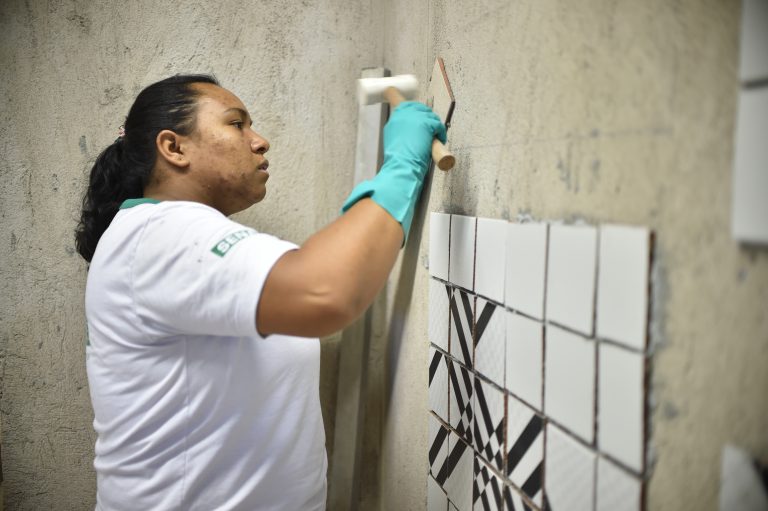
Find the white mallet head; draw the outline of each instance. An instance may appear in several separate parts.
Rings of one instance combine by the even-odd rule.
[[[384,102],[386,102],[383,92],[389,87],[393,87],[399,91],[405,99],[414,99],[418,92],[418,79],[413,75],[398,75],[393,77],[366,78],[358,79],[357,94],[359,103],[361,106]]]

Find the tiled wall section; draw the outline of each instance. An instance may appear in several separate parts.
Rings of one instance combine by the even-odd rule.
[[[428,506],[429,511],[514,510],[612,510],[641,511],[644,501],[647,341],[651,233],[645,228],[614,225],[580,226],[540,223],[512,223],[500,220],[434,213],[430,217],[429,423]]]

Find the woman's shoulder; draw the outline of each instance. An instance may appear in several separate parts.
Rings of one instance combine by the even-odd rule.
[[[151,201],[137,202],[133,205],[121,210],[115,220],[119,223],[130,225],[142,224],[147,225],[152,225],[157,228],[165,228],[176,229],[194,226],[201,228],[207,225],[213,226],[230,224],[235,223],[217,210],[202,203],[187,201]]]
[[[224,221],[231,221],[223,214],[214,208],[199,202],[175,200],[173,201],[169,200],[160,202],[156,204],[157,208],[157,213],[162,216],[172,216],[181,218],[190,216],[217,219]]]

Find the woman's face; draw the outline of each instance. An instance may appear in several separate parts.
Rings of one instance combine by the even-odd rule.
[[[202,94],[197,98],[196,129],[186,138],[186,154],[189,159],[189,175],[201,185],[210,205],[227,215],[241,211],[262,200],[266,193],[266,183],[269,177],[267,170],[268,162],[264,155],[269,149],[269,143],[252,129],[250,116],[240,99],[226,89],[210,84],[203,83],[194,85]]]

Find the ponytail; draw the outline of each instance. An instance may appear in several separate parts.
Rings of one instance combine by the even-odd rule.
[[[200,93],[191,85],[195,83],[219,84],[214,78],[207,75],[177,75],[148,86],[137,97],[126,119],[124,134],[99,154],[91,170],[88,187],[83,198],[81,217],[75,232],[76,249],[88,263],[92,260],[98,242],[117,213],[122,202],[127,199],[141,197],[154,167],[156,156],[155,140],[160,130],[169,129],[185,136],[194,130],[196,100]]]

